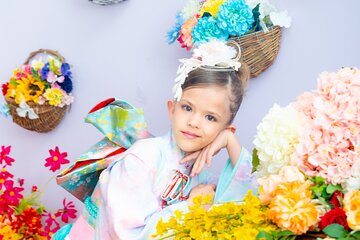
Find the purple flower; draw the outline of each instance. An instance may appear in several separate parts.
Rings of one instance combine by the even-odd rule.
[[[57,84],[66,92],[69,93],[71,93],[73,88],[72,82],[70,78],[70,76],[65,76],[65,78],[63,82],[61,83],[58,82]]]
[[[46,63],[42,69],[41,72],[41,79],[45,81],[46,81],[48,73],[49,73],[49,65],[51,64],[47,63]]]
[[[69,77],[71,80],[71,76],[70,65],[67,63],[62,63],[61,68],[61,74],[65,77]]]

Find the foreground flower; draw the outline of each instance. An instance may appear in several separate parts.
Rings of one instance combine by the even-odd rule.
[[[317,223],[318,219],[318,213],[316,207],[311,198],[312,194],[309,188],[311,183],[305,182],[295,181],[297,182],[288,182],[279,184],[277,189],[275,190],[274,195],[275,196],[270,202],[268,215],[271,220],[277,224],[280,228],[285,230],[289,230],[296,234],[302,234],[307,232],[309,228]]]
[[[68,223],[69,219],[74,218],[76,218],[77,209],[76,211],[75,206],[72,201],[66,203],[66,199],[64,197],[63,204],[63,209],[59,210],[55,215],[57,217],[61,216],[61,218],[64,223]]]
[[[293,108],[291,105],[283,108],[275,104],[269,111],[269,113],[264,117],[262,121],[257,127],[257,134],[254,141],[260,162],[256,173],[258,177],[261,177],[273,174],[277,174],[282,167],[290,164],[290,157],[293,153],[298,142],[298,138],[303,128],[307,126],[307,122],[304,116]]]
[[[55,150],[50,149],[49,152],[51,156],[47,158],[46,159],[45,167],[50,167],[50,170],[54,172],[59,169],[60,169],[62,164],[66,164],[70,162],[67,158],[66,160],[67,154],[68,156],[67,152],[60,153],[59,149],[56,145]]]
[[[343,200],[344,205],[344,209],[347,217],[347,222],[350,228],[354,230],[360,231],[360,190],[356,190],[358,191],[351,191],[345,194],[344,201]]]
[[[9,155],[11,150],[11,146],[6,146],[8,147],[2,146],[1,145],[0,158],[0,164],[1,164],[5,163],[6,165],[11,166],[12,164],[15,160],[12,158],[7,155]]]

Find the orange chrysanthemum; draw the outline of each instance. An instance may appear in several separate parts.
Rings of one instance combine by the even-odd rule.
[[[294,181],[296,182],[287,182],[279,184],[277,188],[274,193],[274,197],[271,201],[269,206],[268,217],[281,228],[292,231],[296,234],[301,234],[306,233],[309,228],[314,225],[318,222],[318,212],[314,203],[311,198],[310,183],[308,182]]]

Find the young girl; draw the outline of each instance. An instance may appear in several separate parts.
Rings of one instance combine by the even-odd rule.
[[[77,220],[66,239],[99,239],[103,240],[126,239],[149,239],[154,232],[156,225],[160,218],[167,219],[172,215],[175,210],[188,211],[188,207],[195,196],[211,194],[215,203],[241,200],[249,189],[256,189],[255,180],[251,174],[251,156],[239,143],[234,134],[235,127],[231,124],[241,104],[244,92],[244,82],[250,77],[244,66],[240,67],[236,57],[237,51],[221,42],[214,41],[203,45],[196,49],[192,58],[183,60],[174,86],[175,100],[168,101],[168,110],[172,128],[165,136],[139,140],[110,165],[101,175],[97,186],[100,190],[100,199],[94,223],[85,218],[93,214],[84,215]],[[218,182],[205,166],[210,166],[213,156],[223,148],[227,150],[229,157]]]

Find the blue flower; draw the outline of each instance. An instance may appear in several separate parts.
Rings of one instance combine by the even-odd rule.
[[[181,26],[183,22],[183,19],[181,13],[179,12],[176,16],[176,22],[175,24],[169,32],[167,32],[167,40],[168,44],[171,44],[179,37],[180,33]]]
[[[252,26],[254,22],[254,18],[253,16],[252,9],[247,5],[244,0],[230,0],[221,5],[221,6],[217,16],[218,17],[219,27],[225,31],[227,31],[230,35],[237,36],[241,36],[248,32]]]
[[[69,77],[71,80],[71,76],[70,65],[67,63],[62,63],[61,68],[61,74],[65,77]]]
[[[207,42],[214,38],[216,39],[223,40],[227,40],[229,36],[227,32],[223,30],[218,26],[217,21],[214,17],[210,16],[206,16],[208,17],[203,17],[199,19],[198,24],[194,27],[192,31],[192,35],[193,41],[195,46],[199,45],[199,44]]]
[[[58,83],[58,84],[65,92],[70,93],[72,92],[73,87],[72,82],[69,76],[65,76],[65,78],[63,82],[62,83]]]
[[[10,110],[9,106],[5,103],[1,103],[0,106],[0,115],[2,115],[7,118],[10,116]]]
[[[45,81],[47,78],[47,76],[49,72],[49,68],[50,64],[48,63],[46,63],[43,67],[41,71],[41,79]]]

